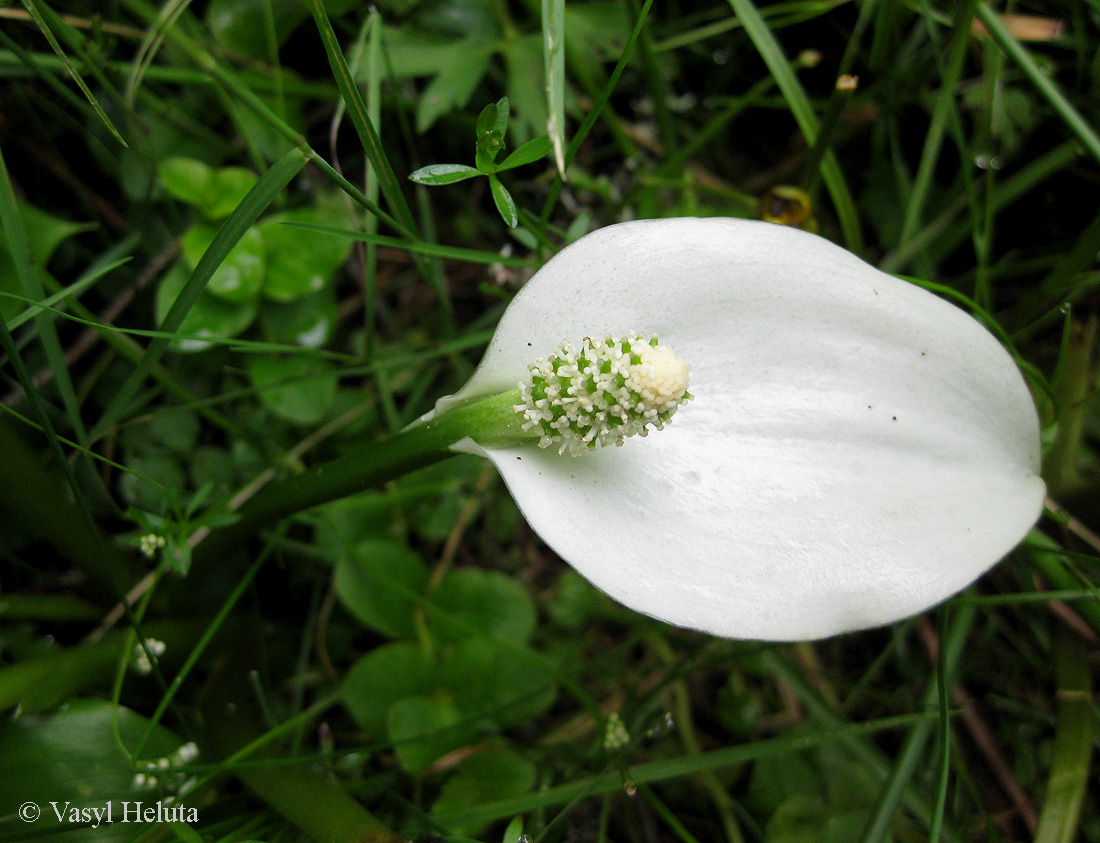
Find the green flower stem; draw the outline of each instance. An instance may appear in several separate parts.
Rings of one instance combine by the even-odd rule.
[[[1076,633],[1060,627],[1055,640],[1055,668],[1058,686],[1058,712],[1053,757],[1046,795],[1034,843],[1069,843],[1076,839],[1089,782],[1094,730],[1094,715],[1091,702],[1091,682],[1088,647]]]
[[[331,461],[314,466],[303,472],[268,485],[242,506],[236,522],[211,534],[196,550],[194,564],[199,567],[208,561],[219,560],[254,533],[286,517],[324,503],[374,487],[456,454],[452,447],[462,439],[473,437],[482,445],[499,445],[511,442],[530,441],[537,435],[522,431],[522,418],[512,409],[520,400],[519,390],[514,390],[459,405],[425,422],[417,423],[384,441],[372,443]]]
[[[1043,477],[1053,498],[1062,499],[1076,491],[1081,483],[1078,467],[1079,455],[1088,408],[1088,398],[1092,387],[1093,359],[1097,343],[1098,322],[1094,314],[1085,322],[1071,321],[1059,372],[1054,384],[1055,401],[1058,414],[1058,429],[1053,443],[1043,462]]]

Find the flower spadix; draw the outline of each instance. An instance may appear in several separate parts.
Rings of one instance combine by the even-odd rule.
[[[662,429],[681,403],[692,398],[687,390],[689,378],[688,366],[671,348],[659,344],[657,337],[650,339],[633,333],[625,338],[611,337],[598,341],[585,337],[578,350],[571,341],[545,359],[540,359],[529,368],[530,378],[520,383],[522,402],[513,408],[524,417],[523,431],[535,430],[539,435],[539,446],[544,448],[560,442],[559,455],[568,452],[574,456],[603,445],[622,445],[627,438],[635,435],[646,436],[650,428]]]
[[[553,549],[600,589],[634,609],[678,625],[730,637],[781,640],[810,639],[887,623],[925,610],[966,586],[1018,544],[1042,511],[1038,423],[1031,396],[1013,360],[990,334],[965,312],[927,292],[883,273],[821,237],[770,223],[717,219],[674,219],[625,223],[596,231],[563,250],[533,277],[508,307],[480,367],[459,394],[440,400],[435,413],[493,395],[514,393],[532,440],[512,443],[475,433],[455,447],[484,453],[495,463],[530,524]],[[660,338],[652,368],[674,383],[690,368],[690,401],[661,432],[614,449],[589,444],[620,441],[611,424],[584,441],[592,425],[576,424],[583,434],[559,447],[536,448],[567,415],[540,406],[531,369],[545,373],[555,349],[580,342],[564,359],[632,335]]]

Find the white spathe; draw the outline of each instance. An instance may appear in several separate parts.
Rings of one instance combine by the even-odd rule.
[[[728,637],[773,640],[812,639],[893,622],[933,606],[972,582],[1013,548],[1037,520],[1045,495],[1039,472],[1039,426],[1031,396],[1012,358],[986,330],[962,310],[911,284],[883,273],[821,237],[778,225],[733,219],[670,219],[622,223],[593,232],[553,257],[508,306],[479,370],[458,394],[441,400],[437,408],[515,388],[532,362],[570,340],[638,332],[658,338],[689,363],[691,400],[661,432],[576,457],[525,445],[481,450],[495,463],[533,530],[592,583],[629,607],[674,624]]]

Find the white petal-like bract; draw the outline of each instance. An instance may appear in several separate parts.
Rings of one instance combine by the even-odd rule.
[[[884,624],[921,612],[965,587],[1012,549],[1034,524],[1042,508],[1038,422],[1032,398],[1013,360],[988,332],[964,311],[915,286],[885,274],[821,237],[769,223],[724,219],[671,219],[622,223],[589,234],[548,261],[507,309],[481,365],[467,385],[436,408],[516,388],[532,361],[570,340],[642,332],[672,347],[689,365],[692,400],[660,434],[575,457],[531,446],[486,449],[529,522],[547,544],[601,590],[630,607],[671,623],[728,637],[774,640],[810,639]]]

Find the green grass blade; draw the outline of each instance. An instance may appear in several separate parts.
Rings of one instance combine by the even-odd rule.
[[[775,757],[797,752],[813,747],[898,728],[933,719],[924,715],[886,718],[835,728],[823,728],[807,733],[760,740],[716,750],[635,764],[626,768],[630,779],[639,785],[679,778],[710,770],[716,770],[764,758]],[[619,769],[576,779],[521,797],[489,803],[470,809],[435,816],[436,820],[446,826],[483,824],[537,809],[566,804],[573,800],[623,790],[623,777]]]
[[[190,6],[191,0],[170,0],[161,10],[160,14],[147,31],[139,47],[126,83],[125,92],[126,102],[132,106],[137,91],[146,73],[165,38],[167,31],[173,27],[180,16]]]
[[[548,115],[547,132],[552,142],[555,162],[562,178],[566,178],[566,162],[564,150],[565,110],[565,47],[564,0],[542,0],[542,38],[546,83]]]
[[[91,268],[74,283],[57,292],[40,302],[33,303],[25,310],[9,321],[9,330],[15,330],[44,309],[53,309],[55,305],[78,296],[102,277],[117,268],[131,261],[131,257],[127,256],[107,263],[97,265]]]
[[[17,275],[27,298],[38,302],[46,297],[38,267],[35,266],[26,232],[3,155],[0,150],[0,222]],[[47,312],[40,309],[34,316],[40,340],[71,425],[79,441],[86,442],[87,435],[65,357],[55,325]]]
[[[956,105],[956,94],[971,38],[969,25],[977,0],[968,0],[959,6],[954,28],[954,35],[945,69],[941,80],[940,91],[935,103],[917,171],[907,203],[899,244],[903,244],[912,237],[921,222],[921,215],[932,181],[948,121]]]
[[[309,0],[310,7],[336,82],[350,118],[359,136],[368,160],[378,180],[380,189],[396,219],[410,231],[415,232],[417,227],[412,213],[371,118],[342,52],[324,7],[322,0]]]
[[[912,729],[901,747],[873,815],[868,824],[861,839],[865,843],[876,843],[886,838],[905,797],[910,781],[920,774],[927,744],[940,719],[934,717],[921,720]],[[922,710],[936,710],[941,687],[947,691],[954,686],[961,655],[975,615],[975,605],[960,604],[939,643],[939,658],[945,662],[939,679],[930,683],[924,694]],[[933,814],[932,825],[936,821]]]
[[[1090,770],[1095,728],[1095,716],[1091,702],[1090,649],[1077,633],[1063,627],[1058,630],[1055,647],[1058,710],[1053,759],[1034,843],[1071,843],[1076,840],[1083,806],[1090,779]]]
[[[977,15],[998,47],[1016,63],[1070,130],[1076,136],[1095,159],[1100,162],[1100,138],[1092,127],[1062,93],[1054,82],[1036,63],[1029,53],[1009,31],[996,13],[984,2],[978,2]]]
[[[818,135],[818,122],[810,102],[785,54],[751,0],[727,0],[731,6],[775,80],[808,145],[812,146]],[[863,238],[855,203],[834,154],[831,150],[821,158],[821,176],[832,199],[847,247],[858,255],[864,252]]]
[[[106,127],[124,148],[129,146],[112,122],[59,43],[46,19],[48,15],[56,25],[66,26],[49,7],[38,0],[23,0],[23,4],[56,54],[62,61],[66,69]],[[83,57],[87,66],[94,66]]]
[[[300,149],[296,148],[287,153],[264,174],[226,221],[192,273],[187,283],[160,326],[161,331],[169,333],[177,331],[214,272],[247,230],[254,224],[261,214],[307,163],[308,158]],[[95,436],[100,435],[120,419],[130,401],[167,349],[170,341],[169,337],[158,337],[150,343],[143,357],[106,410],[95,430]]]
[[[631,56],[643,29],[653,0],[646,0],[638,14],[632,31],[606,84],[574,134],[564,155],[566,169],[569,165],[606,107]],[[563,183],[562,174],[559,172],[550,189],[539,218],[540,227],[544,228],[556,203]]]
[[[289,222],[284,224],[290,227],[306,229],[363,242],[441,258],[483,264],[499,264],[503,266],[532,269],[538,268],[540,263],[521,258],[502,255],[497,253],[425,242],[406,240],[333,227],[314,224]]]

